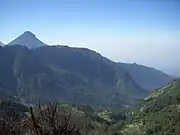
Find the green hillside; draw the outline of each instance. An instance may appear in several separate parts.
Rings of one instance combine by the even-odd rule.
[[[126,134],[131,134],[148,135],[179,135],[180,133],[180,79],[177,79],[170,83],[157,90],[154,91],[140,103],[138,107],[129,115],[129,120],[127,120],[127,123],[122,131]]]

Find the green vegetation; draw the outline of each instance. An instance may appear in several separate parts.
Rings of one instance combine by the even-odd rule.
[[[132,134],[147,135],[162,135],[168,134],[179,135],[180,133],[180,79],[178,79],[153,92],[140,103],[136,108],[136,110],[134,110],[133,114],[129,115],[127,122],[122,131],[126,131],[127,134]]]
[[[138,101],[137,105],[131,108],[111,109],[88,105],[84,104],[84,105],[68,103],[64,102],[59,102],[56,104],[57,112],[63,114],[71,114],[71,118],[76,120],[74,121],[78,122],[73,124],[79,125],[79,122],[84,125],[79,128],[83,130],[82,134],[93,135],[91,134],[98,135],[171,135],[169,134],[176,135],[180,135],[180,78],[170,83],[157,90],[153,91],[150,95],[143,99]],[[18,115],[13,115],[14,116],[18,116],[18,120],[24,118],[30,120],[29,118],[32,117],[33,112],[34,119],[38,119],[44,112],[47,116],[46,110],[51,105],[44,105],[39,107],[35,107],[29,112],[25,106],[19,104],[17,105],[12,107],[12,103],[15,105],[16,102],[9,101],[2,101],[1,104],[1,108],[5,108],[5,106],[9,106],[9,108],[21,108],[20,110],[14,109],[19,112]],[[9,115],[13,116],[11,113],[4,113]],[[43,125],[44,121],[39,125]],[[47,120],[45,125],[48,125]],[[59,121],[64,119],[62,117]],[[3,109],[6,110],[11,110],[9,109]],[[75,119],[78,117],[79,119]],[[49,130],[52,128],[48,128]]]

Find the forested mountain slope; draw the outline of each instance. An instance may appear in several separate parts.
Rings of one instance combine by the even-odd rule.
[[[137,133],[140,135],[166,135],[164,134],[179,135],[180,133],[180,79],[177,79],[170,83],[157,90],[154,91],[139,104],[135,110],[131,115],[131,119],[129,123],[125,126],[123,131],[126,131],[126,134],[131,133]]]
[[[76,102],[77,103],[86,103],[94,105],[113,107],[130,104],[134,102],[135,99],[141,98],[147,93],[135,83],[129,74],[122,69],[116,66],[116,63],[113,62],[93,51],[87,49],[81,48],[73,48],[66,46],[46,46],[32,49],[28,49],[26,46],[15,45],[11,46],[0,47],[0,75],[1,73],[0,81],[0,85],[11,93],[11,95],[26,99],[26,100],[35,102],[39,100],[46,101],[56,100]]]

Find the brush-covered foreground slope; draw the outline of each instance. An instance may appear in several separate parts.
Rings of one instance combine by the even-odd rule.
[[[160,89],[153,92],[147,97],[141,103],[136,109],[131,116],[132,120],[128,120],[131,121],[125,125],[123,130],[124,134],[128,134],[149,135],[179,135],[180,133],[180,79],[178,79],[166,85]]]
[[[159,88],[168,83],[171,81],[172,81],[173,78],[165,73],[161,72],[163,71],[156,70],[156,69],[141,65],[135,64],[122,63],[118,63],[119,66],[121,67],[131,75],[135,82],[139,85],[144,89],[149,91],[151,90],[155,90],[153,89]]]
[[[133,103],[134,99],[140,98],[144,96],[145,91],[134,82],[130,75],[121,68],[117,67],[115,63],[103,57],[99,54],[93,51],[87,49],[79,48],[72,48],[65,46],[47,46],[38,48],[30,49],[24,46],[16,45],[18,46],[10,46],[0,47],[0,73],[1,75],[0,80],[0,84],[3,88],[7,89],[10,94],[17,97],[22,98],[30,102],[34,102],[39,100],[46,101],[59,100],[64,101],[68,101],[78,103],[85,103],[109,107],[116,107]]]
[[[52,110],[51,109],[56,106],[56,117],[58,113],[62,117],[58,117],[59,121],[57,122],[60,122],[64,120],[64,116],[70,116],[71,124],[75,124],[75,127],[80,129],[80,130],[83,134],[90,135],[101,135],[99,134],[108,135],[114,135],[118,134],[116,126],[118,120],[122,120],[122,121],[126,119],[125,113],[123,111],[119,111],[104,109],[87,105],[80,105],[68,103],[66,103],[58,102],[60,103],[43,105],[38,105],[38,107],[33,107],[34,116],[41,122],[40,123],[41,127],[48,119],[50,115]],[[0,101],[0,123],[3,117],[10,125],[13,121],[7,121],[11,118],[16,124],[21,123],[21,134],[23,135],[27,133],[27,131],[31,130],[32,125],[32,121],[31,114],[29,108],[19,103],[12,100],[2,100],[4,101]],[[46,115],[47,119],[39,119],[39,117],[45,115]],[[3,125],[0,125],[1,130]],[[48,128],[46,124],[46,129],[50,128],[49,127]],[[50,110],[47,112],[48,108]],[[84,131],[87,133],[83,133]]]

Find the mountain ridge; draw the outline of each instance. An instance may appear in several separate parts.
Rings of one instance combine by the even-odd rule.
[[[0,46],[4,46],[5,44],[0,41]]]
[[[161,71],[154,68],[143,65],[141,65],[134,63],[118,63],[120,67],[121,67],[129,73],[137,84],[138,84],[144,89],[148,91],[150,91],[161,87],[165,84],[173,80],[174,78],[167,74]]]
[[[17,45],[12,46],[6,46],[0,48],[0,62],[3,66],[0,67],[0,72],[1,76],[3,76],[0,80],[0,85],[9,90],[11,90],[13,95],[22,98],[22,97],[30,101],[45,100],[56,100],[69,101],[77,103],[83,103],[112,107],[117,107],[123,105],[132,104],[136,98],[142,98],[146,93],[142,88],[137,85],[125,71],[118,67],[116,67],[116,64],[106,58],[95,52],[92,52],[88,49],[80,49],[67,47],[57,46],[46,46],[33,49],[29,49],[25,46]],[[8,84],[9,80],[11,80],[11,85]]]
[[[111,106],[118,107],[121,103],[130,104],[134,103],[135,100],[141,98],[147,94],[148,92],[143,89],[141,82],[137,82],[133,74],[131,74],[130,70],[126,67],[127,63],[118,63],[114,62],[98,53],[92,50],[85,48],[80,48],[65,46],[49,46],[41,42],[32,32],[26,31],[21,35],[6,46],[0,48],[0,63],[2,63],[0,67],[0,74],[3,76],[0,80],[0,85],[1,85],[8,90],[12,91],[11,95],[19,96],[27,99],[32,101],[38,99],[47,100],[58,99],[67,101],[78,102],[84,102],[94,104],[100,104],[104,106]],[[154,87],[157,88],[160,86],[155,83]],[[11,85],[9,85],[9,81],[12,81]],[[109,103],[104,100],[107,98]],[[142,72],[137,73],[142,75]],[[148,71],[152,68],[148,68]],[[138,64],[138,69],[140,66]]]

